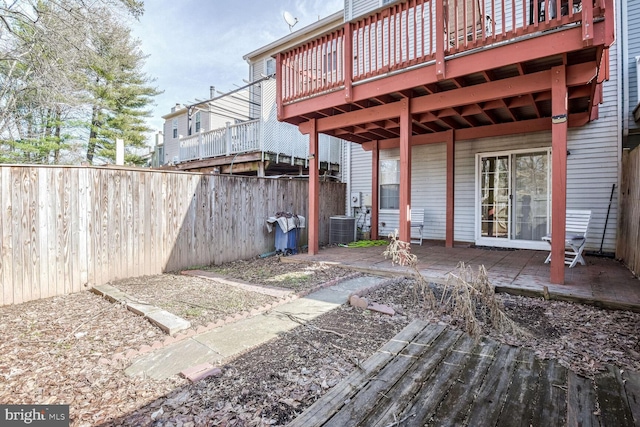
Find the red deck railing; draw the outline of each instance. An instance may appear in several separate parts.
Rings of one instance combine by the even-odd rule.
[[[443,73],[444,57],[473,49],[513,40],[519,37],[581,22],[586,45],[593,36],[593,17],[602,15],[604,7],[603,0],[588,1],[572,0],[448,0],[410,0],[395,4],[372,15],[347,23],[331,32],[278,55],[278,64],[280,75],[279,100],[285,104],[335,90],[345,88],[349,94],[351,84],[357,82],[433,61],[437,74]]]

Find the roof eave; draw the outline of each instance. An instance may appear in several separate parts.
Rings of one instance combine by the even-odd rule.
[[[244,61],[248,61],[252,58],[262,55],[270,51],[276,50],[280,46],[284,45],[294,40],[301,38],[307,34],[312,33],[334,21],[338,21],[343,22],[344,18],[344,11],[340,9],[340,11],[321,19],[288,35],[277,40],[249,53],[243,56]]]

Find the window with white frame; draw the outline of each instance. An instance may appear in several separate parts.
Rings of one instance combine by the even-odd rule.
[[[380,161],[380,172],[379,176],[380,188],[380,209],[399,209],[400,164],[399,159],[386,159]]]
[[[197,111],[195,115],[195,131],[196,133],[200,132],[201,128],[201,112]]]
[[[172,137],[175,138],[173,139],[178,138],[178,121],[177,119],[173,119],[172,122]]]
[[[274,75],[276,72],[276,62],[274,58],[267,58],[265,62],[265,67],[266,75],[269,76]]]

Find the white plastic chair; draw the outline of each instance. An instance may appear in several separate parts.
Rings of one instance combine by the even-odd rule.
[[[422,245],[423,238],[424,218],[424,208],[411,208],[411,243],[416,243]],[[414,229],[417,229],[419,236],[414,237],[414,232],[413,234]]]
[[[583,265],[587,265],[582,255],[585,246],[587,233],[591,215],[591,210],[566,210],[566,217],[565,242],[565,262],[571,269],[579,262]],[[550,234],[543,237],[542,240],[547,241],[551,246],[551,236]],[[545,261],[548,264],[551,260],[551,251]]]

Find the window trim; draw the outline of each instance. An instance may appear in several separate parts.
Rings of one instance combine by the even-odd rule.
[[[269,76],[276,73],[276,62],[275,58],[269,57],[265,59],[264,67],[265,75]],[[272,63],[273,65],[273,73],[269,73],[269,63]]]
[[[197,111],[195,115],[195,133],[199,133],[202,128],[201,125],[201,112],[199,111]]]
[[[175,117],[172,121],[172,135],[173,139],[179,138],[178,137],[178,119],[176,118]]]
[[[382,194],[382,188],[381,190],[382,185],[400,185],[400,178],[399,173],[400,165],[400,161],[399,157],[388,157],[390,158],[380,159],[379,164],[379,168],[378,175],[379,179],[378,186],[378,208],[380,212],[399,212],[399,194],[398,197],[398,208],[381,208]],[[396,162],[398,171],[398,176],[397,183],[391,183],[383,184],[381,179],[382,175],[381,169],[383,162],[387,162],[391,161]]]

